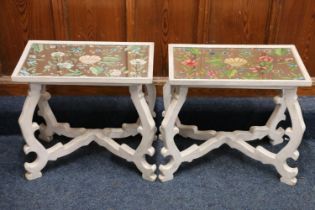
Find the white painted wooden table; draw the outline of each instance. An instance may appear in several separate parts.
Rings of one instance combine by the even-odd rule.
[[[107,149],[114,154],[129,161],[133,162],[142,173],[142,177],[147,180],[154,181],[156,177],[155,173],[156,165],[147,163],[145,156],[154,154],[155,150],[152,146],[156,130],[155,123],[153,119],[156,93],[152,83],[154,43],[108,42],[88,42],[56,41],[29,41],[18,64],[12,75],[13,81],[30,83],[30,87],[19,122],[26,143],[24,150],[26,154],[34,151],[37,155],[37,159],[30,163],[25,163],[26,179],[32,180],[42,176],[42,170],[46,165],[48,161],[52,161],[69,154],[81,147],[87,145],[93,141]],[[139,120],[132,124],[123,123],[122,128],[89,129],[83,128],[73,128],[67,123],[58,123],[48,103],[50,95],[44,86],[48,84],[53,85],[84,85],[107,86],[128,86],[132,101],[139,115]],[[135,135],[139,133],[143,136],[138,148],[134,149],[125,144],[118,144],[114,139]],[[46,149],[39,140],[50,142],[54,134],[70,137],[72,140],[65,144],[59,143]],[[39,125],[32,120],[37,105],[39,109],[38,114],[44,118],[45,124]],[[33,133],[38,130],[40,131],[39,139]]]
[[[298,169],[288,166],[287,159],[291,158],[297,160],[299,153],[297,149],[301,142],[305,130],[305,126],[297,97],[297,86],[311,86],[311,80],[295,47],[291,45],[194,45],[173,44],[169,46],[169,82],[164,87],[164,104],[165,108],[164,117],[160,128],[161,134],[160,138],[165,142],[161,152],[164,157],[171,156],[170,162],[159,167],[160,172],[159,179],[165,181],[173,179],[173,175],[183,162],[190,162],[225,144],[240,151],[246,155],[265,164],[272,164],[281,176],[281,181],[290,185],[296,184],[297,180]],[[274,97],[275,109],[264,126],[253,126],[247,131],[237,131],[230,132],[207,130],[198,130],[198,126],[181,124],[178,115],[186,99],[188,89],[193,87],[208,88],[234,88],[257,89],[280,89],[283,95]],[[278,153],[274,153],[261,146],[254,147],[247,142],[269,136],[272,145],[276,145],[284,142],[284,135],[288,137],[288,142]],[[205,142],[199,145],[194,144],[180,152],[173,139],[176,134]],[[291,117],[291,127],[285,129],[278,126],[279,122],[285,119],[286,109]]]

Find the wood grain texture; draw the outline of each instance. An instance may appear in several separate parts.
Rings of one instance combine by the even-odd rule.
[[[133,21],[128,21],[133,27],[129,30],[132,34],[128,37],[128,41],[148,41],[155,42],[155,55],[154,66],[155,70],[154,74],[157,76],[167,76],[167,47],[168,43],[192,43],[196,41],[197,31],[198,5],[198,1],[190,0],[182,0],[180,4],[175,0],[138,0],[134,2],[134,15],[127,15],[133,17]]]
[[[278,7],[278,22],[277,26],[274,30],[274,36],[272,42],[277,43],[292,43],[296,45],[301,56],[307,68],[313,77],[315,74],[315,10],[315,0],[305,0],[301,1],[289,0],[281,0]]]
[[[155,43],[154,76],[168,76],[168,65],[167,44],[172,43],[216,43],[227,44],[231,43],[240,44],[275,43],[296,44],[301,55],[311,76],[315,76],[315,0],[309,0],[187,0],[114,0],[110,1],[92,0],[2,0],[0,10],[0,75],[11,75],[26,43],[30,39],[85,40],[108,41],[150,41]]]
[[[67,40],[68,38],[69,37],[67,28],[68,28],[66,20],[66,16],[67,16],[64,3],[66,1],[62,0],[51,0],[52,10],[52,14],[54,23],[54,27],[55,39],[60,40]]]
[[[3,74],[9,75],[13,70],[28,39],[54,39],[53,23],[51,11],[51,6],[50,1],[28,0],[1,0],[0,19],[0,26],[1,30],[0,41],[0,59],[2,64]]]
[[[107,41],[126,41],[126,31],[125,22],[126,8],[124,0],[103,1],[95,0],[66,0],[65,4],[67,16],[67,20],[69,39],[72,40],[84,40]]]
[[[208,0],[199,0],[198,15],[197,35],[197,43],[207,43],[208,41],[209,28],[210,16],[209,18],[210,12],[210,8],[211,2]]]
[[[266,26],[268,19],[269,9],[271,5],[271,1],[267,0],[232,0],[234,1],[226,0],[212,0],[210,7],[210,13],[209,30],[207,43],[211,43],[232,44],[236,43],[241,44],[252,44],[264,43],[265,37],[265,32]]]

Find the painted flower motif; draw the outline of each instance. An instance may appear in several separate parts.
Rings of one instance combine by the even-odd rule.
[[[55,52],[51,53],[51,56],[54,57],[61,57],[65,55],[65,53],[61,52]]]
[[[264,70],[267,70],[267,67],[265,66],[261,66],[257,65],[259,66],[251,67],[248,69],[255,73],[256,72]]]
[[[74,47],[69,50],[73,53],[80,53],[82,50],[82,48],[78,47]]]
[[[272,57],[265,55],[264,56],[260,56],[258,59],[260,60],[258,61],[267,62],[272,62],[274,59]]]
[[[208,76],[211,78],[215,78],[216,76],[216,72],[214,71],[210,71],[212,70],[208,71]]]
[[[234,58],[226,58],[224,61],[224,63],[228,64],[233,67],[239,67],[243,65],[247,64],[247,60],[243,58],[236,57]]]
[[[66,62],[62,63],[57,63],[57,66],[60,68],[71,69],[73,66],[73,64]]]
[[[112,69],[111,71],[110,69],[110,76],[117,77],[119,77],[120,76],[122,72],[120,70],[116,69]]]
[[[181,63],[190,67],[196,67],[197,65],[197,61],[196,60],[188,59],[184,61]]]
[[[255,73],[256,72],[258,72],[258,69],[255,67],[250,67],[249,70]]]
[[[147,63],[147,61],[143,59],[133,59],[129,61],[131,63],[129,64],[136,65],[143,65]]]
[[[101,57],[93,55],[83,55],[85,56],[81,56],[79,59],[79,61],[85,64],[93,64],[98,62],[101,61]]]
[[[26,68],[23,68],[19,71],[19,75],[24,76],[30,76],[31,75],[27,70]]]
[[[35,59],[29,59],[27,62],[28,65],[31,66],[36,66],[37,64],[37,60]]]

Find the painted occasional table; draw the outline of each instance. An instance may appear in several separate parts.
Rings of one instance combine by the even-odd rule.
[[[144,179],[152,181],[156,179],[155,171],[157,165],[150,165],[145,158],[146,154],[152,156],[155,151],[152,145],[155,135],[156,127],[153,119],[155,98],[155,89],[152,84],[154,43],[108,42],[37,41],[29,41],[12,75],[13,81],[30,83],[30,88],[19,121],[23,136],[26,142],[24,149],[25,153],[35,152],[37,156],[36,161],[24,164],[26,171],[26,178],[30,180],[43,176],[41,171],[48,162],[69,154],[93,141],[118,156],[134,163],[141,172]],[[80,85],[115,86],[128,86],[132,101],[139,115],[139,120],[135,123],[124,123],[121,128],[90,129],[82,128],[71,128],[68,123],[58,123],[48,103],[50,96],[44,86],[48,84],[55,85]],[[73,139],[66,144],[58,143],[47,149],[41,143],[34,134],[36,130],[40,131],[39,139],[49,142],[55,134],[69,137]],[[122,138],[135,135],[139,133],[143,136],[141,142],[135,150],[125,144],[119,144],[112,138]],[[39,114],[45,120],[45,124],[39,125],[32,120],[37,105]]]
[[[298,169],[287,165],[287,158],[297,159],[299,155],[297,149],[302,139],[305,127],[297,96],[297,86],[311,86],[311,80],[295,47],[291,45],[196,45],[170,44],[169,49],[169,83],[164,86],[164,104],[165,108],[164,119],[160,128],[161,132],[161,138],[164,142],[164,146],[161,151],[162,155],[171,157],[168,163],[159,167],[160,172],[159,179],[163,181],[171,180],[174,173],[183,162],[190,162],[225,144],[240,151],[246,155],[265,164],[272,164],[281,176],[281,181],[290,185],[296,184]],[[189,87],[214,88],[236,88],[259,89],[282,89],[282,96],[276,96],[274,99],[276,106],[269,119],[264,126],[253,126],[247,131],[237,131],[230,132],[207,130],[198,130],[198,126],[181,124],[178,114],[186,99],[187,93]],[[270,138],[272,145],[282,144],[286,135],[288,142],[278,153],[274,153],[261,146],[254,147],[247,142],[263,138],[267,136]],[[180,152],[173,139],[176,134],[205,142],[199,145],[194,144]],[[285,110],[289,112],[292,126],[285,129],[278,127],[279,122],[285,119]]]

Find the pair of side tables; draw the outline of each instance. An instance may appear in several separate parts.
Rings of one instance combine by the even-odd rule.
[[[163,89],[164,108],[163,119],[160,129],[160,138],[165,144],[160,153],[165,157],[171,157],[168,163],[159,166],[159,180],[164,181],[171,180],[175,171],[179,168],[182,162],[190,162],[225,144],[240,151],[246,155],[265,164],[272,164],[281,176],[281,181],[289,185],[296,185],[298,169],[288,166],[287,159],[291,158],[297,160],[299,153],[297,149],[302,139],[305,128],[303,118],[297,97],[297,86],[311,86],[311,79],[294,45],[211,45],[169,44],[169,79]],[[23,136],[26,142],[24,149],[26,154],[34,151],[37,155],[37,159],[30,163],[25,163],[26,178],[30,180],[43,176],[41,172],[48,162],[69,154],[93,141],[118,156],[134,163],[141,172],[144,179],[154,181],[157,177],[156,172],[157,166],[148,163],[145,156],[154,154],[155,150],[152,146],[156,132],[156,126],[153,118],[156,93],[153,83],[153,63],[154,43],[124,42],[48,41],[29,41],[12,75],[12,81],[29,83],[30,87],[19,121]],[[282,94],[274,98],[276,106],[268,121],[262,126],[251,126],[248,132],[238,130],[231,132],[208,130],[199,130],[197,126],[182,124],[178,115],[187,97],[188,87],[213,88],[277,89],[282,90]],[[88,129],[84,128],[73,128],[67,123],[59,123],[53,113],[48,102],[50,95],[45,89],[46,84],[54,85],[128,86],[132,101],[140,118],[134,123],[124,123],[121,128]],[[249,141],[260,139],[268,136],[271,144],[276,145],[285,141],[289,141],[279,152],[274,153],[261,146],[252,146]],[[176,134],[202,141],[200,145],[194,144],[180,152],[173,139]],[[139,133],[143,137],[137,149],[133,149],[125,144],[118,144],[114,139],[133,136]],[[50,142],[54,134],[65,136],[73,139],[66,144],[58,143],[47,149],[41,144],[40,140]],[[278,126],[279,122],[284,121],[286,109],[290,115],[291,127],[284,129]],[[33,121],[33,116],[37,106],[38,115],[42,116],[46,123],[39,125]],[[34,134],[39,129],[39,140]]]

